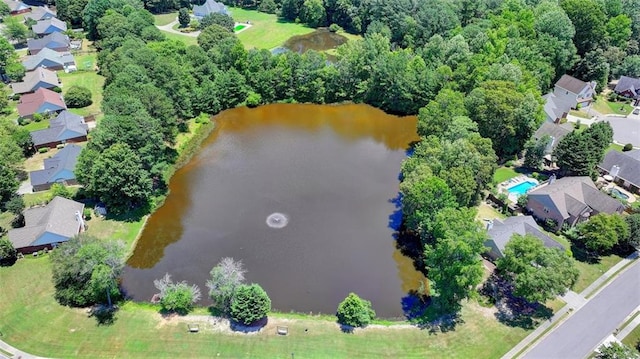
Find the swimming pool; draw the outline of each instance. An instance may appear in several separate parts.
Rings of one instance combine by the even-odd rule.
[[[611,189],[611,194],[622,199],[627,200],[629,199],[629,196],[626,194],[622,192],[615,188]]]
[[[513,195],[520,196],[526,194],[530,189],[538,185],[537,184],[537,183],[530,181],[525,181],[510,187],[507,189],[510,194],[515,194]]]

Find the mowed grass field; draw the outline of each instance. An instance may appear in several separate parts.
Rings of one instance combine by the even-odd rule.
[[[76,61],[79,71],[68,73],[61,71],[57,72],[59,78],[62,83],[62,92],[64,96],[71,86],[80,86],[88,88],[91,92],[92,96],[92,104],[84,108],[70,109],[70,111],[82,116],[97,114],[101,112],[100,105],[103,98],[103,87],[105,79],[95,71],[96,58],[96,54],[76,56]]]
[[[162,319],[156,307],[126,302],[120,308],[112,325],[100,325],[82,309],[73,309],[61,306],[54,300],[49,258],[45,255],[38,258],[26,258],[17,262],[13,267],[0,267],[0,330],[3,340],[23,350],[38,355],[61,358],[71,357],[78,358],[174,358],[179,357],[200,358],[209,357],[232,358],[289,358],[293,352],[296,358],[416,358],[421,357],[480,358],[498,358],[529,333],[525,329],[505,326],[496,320],[491,309],[483,308],[474,303],[466,304],[462,313],[463,323],[454,330],[444,333],[432,333],[409,325],[372,327],[350,334],[342,333],[336,323],[330,319],[281,314],[270,317],[267,327],[257,334],[241,334],[228,331],[226,327],[219,330],[203,321],[206,317]],[[286,337],[275,334],[275,325],[286,325],[290,333]],[[187,323],[200,322],[200,333],[188,333]]]
[[[263,13],[253,10],[247,10],[240,8],[229,8],[231,15],[236,22],[245,24],[248,20],[251,24],[251,27],[243,31],[237,35],[247,49],[255,48],[262,49],[271,49],[282,45],[288,39],[293,36],[306,34],[314,31],[314,29],[302,24],[298,24],[291,22],[286,22],[278,19],[276,15]]]

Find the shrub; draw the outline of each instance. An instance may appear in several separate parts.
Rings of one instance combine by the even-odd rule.
[[[166,311],[172,311],[184,315],[191,311],[194,303],[200,300],[201,294],[199,287],[195,285],[190,286],[184,281],[176,283],[173,283],[169,274],[167,273],[162,279],[154,280],[154,284],[157,289],[160,290],[159,296],[162,309]]]
[[[343,29],[338,25],[334,23],[329,26],[329,31],[334,33],[339,31]]]
[[[19,94],[15,94],[12,96],[12,100],[17,101],[20,99],[21,95]]]
[[[260,94],[254,92],[250,92],[247,97],[246,101],[246,105],[251,108],[256,107],[260,105],[262,100]]]
[[[84,208],[83,213],[83,215],[84,219],[89,220],[91,219],[92,215],[91,210],[87,208]]]
[[[178,14],[178,20],[181,28],[184,28],[188,26],[191,20],[189,13],[189,10],[186,8],[180,8]]]
[[[51,87],[51,90],[57,93],[62,93],[62,89],[60,87],[56,86],[55,85],[52,89]]]
[[[371,303],[369,301],[362,299],[354,293],[350,293],[339,305],[336,315],[340,324],[356,327],[363,327],[369,324],[375,317],[375,313],[371,307]]]
[[[51,187],[51,199],[56,198],[54,197],[59,196],[65,198],[70,199],[72,196],[71,192],[62,184],[58,183],[54,183]]]
[[[43,115],[39,113],[35,113],[33,116],[33,120],[36,122],[41,122],[44,118],[44,116]]]
[[[625,152],[633,150],[633,145],[630,143],[626,143],[628,144],[625,144],[622,150],[624,152]]]
[[[189,27],[193,29],[198,29],[200,25],[198,20],[196,19],[192,19],[189,24]]]
[[[506,162],[505,165],[507,167],[514,167],[515,161],[511,160],[510,160]]]
[[[200,21],[199,26],[200,29],[204,29],[212,25],[218,25],[226,29],[231,32],[234,32],[235,22],[230,16],[223,14],[217,13],[213,13],[203,17]]]
[[[14,247],[12,243],[6,238],[0,238],[0,266],[8,266],[14,264],[17,259],[17,252]]]
[[[47,147],[43,147],[37,150],[39,151],[37,152],[41,153],[45,153],[49,151],[49,148]]]
[[[13,195],[5,204],[5,210],[6,210],[16,215],[17,215],[21,214],[25,207],[25,205],[22,197],[18,195]]]
[[[242,285],[237,288],[234,296],[231,301],[230,311],[230,315],[233,320],[245,325],[249,325],[265,317],[271,309],[271,301],[267,294],[259,284],[252,284],[250,285]]]
[[[92,104],[92,96],[91,91],[87,88],[80,86],[72,86],[67,92],[64,97],[66,103],[69,108],[80,108],[88,106]]]

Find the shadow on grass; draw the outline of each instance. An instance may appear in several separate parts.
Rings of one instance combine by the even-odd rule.
[[[265,317],[252,323],[249,325],[245,325],[240,323],[233,320],[230,321],[230,329],[236,332],[246,333],[250,333],[257,332],[267,325],[268,321],[268,317]]]
[[[96,305],[90,308],[89,316],[94,317],[98,326],[106,326],[113,325],[117,318],[115,314],[118,310],[118,307],[114,305],[110,307],[103,305]]]
[[[494,273],[486,281],[481,290],[481,295],[488,297],[498,310],[495,314],[496,318],[503,324],[513,327],[519,327],[525,329],[534,329],[541,321],[549,319],[553,316],[553,310],[539,303],[531,303],[520,297],[513,295],[514,288],[512,284]]]
[[[438,297],[427,297],[414,292],[409,294],[402,299],[403,310],[405,311],[405,315],[410,323],[423,330],[427,330],[431,334],[445,333],[456,329],[457,325],[464,323],[464,320],[460,317],[459,307],[453,309],[447,308],[439,301]]]

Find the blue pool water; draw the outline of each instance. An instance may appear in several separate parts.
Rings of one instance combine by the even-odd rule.
[[[628,200],[629,198],[629,196],[615,188],[614,187],[611,191],[612,194],[625,200]]]
[[[532,188],[538,185],[535,183],[530,181],[526,181],[518,184],[514,186],[508,188],[508,192],[514,194],[518,196],[525,194]]]

